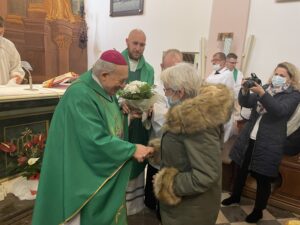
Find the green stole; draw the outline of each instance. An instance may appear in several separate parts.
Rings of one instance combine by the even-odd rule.
[[[145,129],[141,120],[142,119],[135,119],[131,121],[129,128],[129,136],[128,141],[132,143],[139,144],[147,145],[149,140],[149,135],[150,135],[149,131]],[[131,174],[130,179],[133,179],[140,175],[143,170],[145,169],[146,163],[147,162],[140,163],[134,160]],[[141,69],[137,69],[135,72],[129,71],[128,83],[129,82],[142,79],[141,78]]]
[[[142,56],[139,60],[137,68],[135,72],[131,72],[129,68],[129,72],[128,81],[129,82],[136,80],[139,80],[145,82],[146,82],[150,85],[154,85],[154,72],[152,66],[146,62],[144,56]],[[146,130],[143,125],[141,121],[141,119],[136,119],[132,121],[131,122],[129,128],[129,142],[134,143],[146,145],[148,144],[149,137],[150,135],[150,131]],[[146,162],[142,163],[139,163],[136,161],[133,162],[133,167],[130,179],[136,178],[144,169],[146,164]],[[129,60],[128,49],[125,49],[122,53],[129,66]]]
[[[236,83],[238,72],[238,71],[235,67],[233,71],[234,80]]]

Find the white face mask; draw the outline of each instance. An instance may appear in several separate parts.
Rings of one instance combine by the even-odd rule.
[[[167,96],[167,100],[170,107],[172,107],[180,103],[182,101],[180,99],[174,100],[173,100],[172,96]]]
[[[213,70],[218,71],[220,68],[221,70],[221,68],[220,64],[214,64],[213,66]]]

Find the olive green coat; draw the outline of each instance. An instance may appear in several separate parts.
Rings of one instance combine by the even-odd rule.
[[[223,85],[208,85],[201,87],[200,93],[197,97],[183,101],[182,103],[171,108],[166,116],[165,131],[161,143],[161,163],[162,169],[155,178],[154,187],[156,195],[160,202],[160,209],[163,225],[214,225],[219,211],[221,192],[221,150],[223,139],[223,125],[229,118],[233,104],[233,95],[230,90]]]

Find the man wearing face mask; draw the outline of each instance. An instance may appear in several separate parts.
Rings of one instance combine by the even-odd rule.
[[[13,83],[20,84],[25,74],[21,66],[20,56],[14,44],[9,40],[3,37],[5,28],[4,27],[4,20],[0,15],[0,85],[4,85],[8,83]]]
[[[292,63],[284,62],[277,65],[271,78],[268,84],[262,87],[256,83],[253,87],[249,88],[243,84],[238,96],[239,104],[243,107],[252,108],[250,119],[248,120],[236,141],[229,155],[237,169],[237,173],[235,177],[232,193],[230,197],[222,201],[222,205],[229,205],[240,202],[241,195],[249,172],[255,179],[257,184],[255,204],[253,210],[245,219],[247,223],[255,223],[263,217],[263,211],[266,207],[271,191],[271,182],[277,178],[280,163],[283,155],[285,142],[287,134],[287,123],[300,101],[300,82],[299,84],[300,75],[299,71]]]
[[[219,84],[223,84],[227,86],[228,88],[234,92],[235,88],[235,82],[233,77],[233,73],[226,66],[226,55],[222,52],[218,52],[213,55],[211,62],[213,67],[213,72],[206,78],[206,82],[208,83]],[[228,140],[232,135],[233,133],[234,117],[232,114],[231,118],[224,126],[225,133],[224,134],[224,142],[228,141]]]
[[[222,84],[226,85],[229,89],[234,90],[234,81],[232,72],[226,67],[226,55],[222,52],[218,52],[214,54],[211,61],[213,69],[213,72],[207,77],[206,81],[207,83]]]

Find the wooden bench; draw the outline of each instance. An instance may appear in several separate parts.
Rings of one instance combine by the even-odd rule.
[[[271,195],[268,203],[279,208],[291,211],[300,214],[300,153],[293,156],[284,156],[281,163],[280,168],[280,179],[278,183],[273,184],[273,191]],[[232,183],[234,176],[234,170],[229,157],[228,157],[231,148],[234,143],[236,136],[234,136],[226,143],[222,152],[223,172],[222,182],[223,186],[223,190],[227,191],[231,191]],[[254,179],[249,175],[243,193],[246,196],[254,199],[256,192],[256,183]]]

